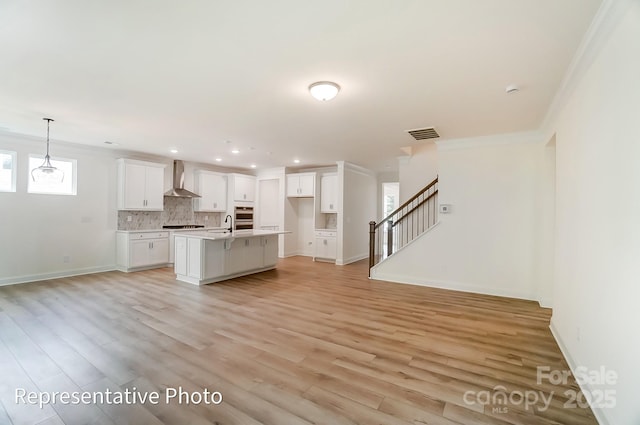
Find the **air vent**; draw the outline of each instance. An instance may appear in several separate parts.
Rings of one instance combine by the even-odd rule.
[[[416,140],[422,140],[438,138],[440,137],[435,128],[431,127],[430,128],[426,128],[410,130],[405,130]]]

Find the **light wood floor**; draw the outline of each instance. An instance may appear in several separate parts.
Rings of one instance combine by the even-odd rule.
[[[562,387],[536,381],[536,366],[549,366],[551,370],[569,370],[548,329],[550,312],[531,302],[368,280],[365,262],[341,267],[297,257],[280,261],[277,270],[203,287],[176,282],[170,268],[128,274],[112,272],[0,288],[0,424],[241,424],[293,425],[298,424],[595,424],[591,410],[564,406],[570,400],[564,392],[579,390],[573,380]],[[42,393],[82,391],[122,391],[135,388],[140,393],[181,387],[187,392],[220,391],[224,401],[218,405],[164,403],[127,405],[63,404],[36,406],[15,402],[15,388]],[[549,409],[540,412],[543,402],[526,409],[518,393],[532,398],[534,393],[553,397]],[[503,390],[513,402],[481,404],[485,395],[493,396]]]

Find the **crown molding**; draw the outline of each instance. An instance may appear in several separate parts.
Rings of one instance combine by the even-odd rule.
[[[613,31],[632,4],[634,0],[604,0],[593,19],[578,48],[549,107],[540,127],[542,133],[546,136],[545,140],[549,139],[555,130],[554,126],[560,113],[568,101],[577,86],[599,53]]]
[[[346,161],[337,161],[339,171],[342,166],[343,170],[349,170],[365,175],[372,177],[374,177],[377,175],[371,170],[363,167]]]

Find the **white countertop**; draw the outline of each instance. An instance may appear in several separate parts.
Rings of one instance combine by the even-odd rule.
[[[198,231],[191,231],[183,233],[177,232],[174,234],[177,236],[185,236],[191,238],[195,238],[213,240],[233,239],[242,238],[247,238],[292,233],[289,231],[261,230],[239,230],[232,233],[225,232],[225,233],[218,232]]]
[[[169,229],[165,228],[153,229],[147,229],[125,230],[117,230],[117,232],[124,233],[147,233],[167,231],[174,232],[187,232],[200,231],[219,230],[223,230],[228,229],[225,227],[206,227],[202,228],[178,229]]]

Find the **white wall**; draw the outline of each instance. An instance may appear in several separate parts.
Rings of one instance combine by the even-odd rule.
[[[532,142],[530,134],[468,140],[463,143],[445,141],[438,143],[439,202],[453,205],[451,214],[440,214],[440,223],[425,235],[371,270],[373,278],[530,299],[537,298],[532,275],[534,241],[535,197],[540,145]],[[411,157],[410,168],[420,169],[419,157]],[[422,176],[413,172],[411,183],[416,183]],[[426,156],[422,156],[425,166],[432,161]],[[400,176],[407,176],[401,164]],[[400,180],[401,187],[407,182]]]
[[[555,253],[555,199],[556,193],[555,182],[556,152],[555,135],[540,149],[539,171],[535,196],[536,200],[534,257],[533,261],[534,265],[533,275],[537,294],[537,299],[541,306],[552,308],[553,304],[554,261]]]
[[[400,186],[400,204],[404,203],[419,191],[421,190],[437,177],[439,165],[438,158],[438,150],[436,144],[432,141],[426,141],[419,145],[413,146],[411,150],[411,156],[399,158],[399,179],[402,183]]]
[[[383,183],[399,183],[399,174],[397,170],[393,172],[377,173],[377,189],[376,212],[376,216],[375,221],[378,222],[384,218],[382,209],[383,201]]]
[[[339,208],[337,232],[338,246],[336,264],[343,265],[368,257],[369,245],[369,222],[377,218],[377,181],[375,175],[370,171],[356,165],[345,162],[338,162],[338,175],[339,197],[338,204]]]
[[[637,397],[640,392],[640,341],[637,335],[640,323],[640,182],[640,2],[634,1],[628,8],[581,79],[556,121],[557,185],[554,310],[552,320],[552,328],[572,366],[583,365],[594,371],[603,366],[618,373],[619,378],[615,390],[616,406],[612,409],[595,410],[602,423],[617,424],[640,424],[640,406]]]
[[[116,203],[116,155],[106,150],[93,150],[52,143],[51,148],[52,157],[77,159],[77,196],[27,194],[28,164],[28,154],[44,154],[45,143],[40,140],[4,133],[0,137],[0,149],[17,151],[17,191],[13,193],[0,192],[0,284],[14,283],[112,269],[115,263],[115,232],[117,224]],[[69,263],[62,262],[65,256],[69,257]]]

